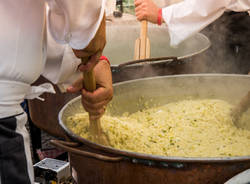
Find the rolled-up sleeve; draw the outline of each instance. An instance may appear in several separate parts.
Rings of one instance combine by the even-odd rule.
[[[231,2],[227,7],[227,9],[238,12],[247,11],[249,12],[250,10],[250,0],[231,0]]]
[[[46,61],[42,75],[53,83],[57,85],[61,91],[61,92],[65,92],[67,87],[72,84],[75,80],[81,76],[80,72],[77,70],[79,65],[82,61],[76,57],[73,52],[70,46],[66,44],[60,44],[55,41],[52,37],[49,31],[47,29],[47,48]]]
[[[170,44],[173,46],[177,45],[189,37],[198,32],[218,18],[223,14],[225,10],[242,11],[248,11],[250,6],[250,1],[248,0],[201,0],[187,0],[182,2],[165,7],[162,11],[164,20],[168,29],[170,37]]]
[[[105,4],[105,0],[46,0],[48,4],[47,9],[46,17],[47,23],[47,51],[46,62],[44,67],[43,76],[55,84],[57,84],[61,91],[63,91],[78,78],[82,75],[77,69],[82,60],[76,58],[71,48],[78,49],[84,49],[90,42],[94,37],[99,27],[104,15]]]
[[[104,15],[105,4],[105,0],[47,0],[49,6],[48,17],[48,26],[51,34],[55,40],[59,43],[64,44],[68,43],[72,48],[77,49],[84,49],[94,37],[97,31],[102,19]]]

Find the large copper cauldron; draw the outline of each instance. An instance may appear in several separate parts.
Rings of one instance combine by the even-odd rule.
[[[76,97],[67,103],[62,109],[59,114],[59,124],[67,134],[71,138],[73,142],[54,141],[54,144],[70,152],[73,159],[73,164],[78,173],[78,179],[79,183],[96,183],[108,184],[112,183],[127,184],[149,184],[156,183],[163,184],[167,183],[174,184],[208,184],[223,183],[238,173],[250,167],[250,155],[235,157],[219,157],[213,158],[203,157],[199,158],[185,157],[172,157],[152,155],[126,151],[104,146],[89,141],[75,134],[69,129],[65,123],[67,117],[76,113],[84,111],[81,107],[80,97]],[[244,75],[208,74],[201,74],[197,75],[182,75],[147,78],[119,83],[114,85],[114,97],[109,108],[107,109],[110,114],[117,115],[127,112],[134,112],[140,110],[143,106],[145,100],[150,104],[164,104],[178,100],[183,100],[187,97],[194,97],[198,99],[207,98],[213,98],[225,100],[233,104],[237,103],[250,89],[250,76]],[[77,146],[83,145],[80,150]]]

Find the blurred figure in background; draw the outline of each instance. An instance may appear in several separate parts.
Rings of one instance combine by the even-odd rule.
[[[136,16],[139,21],[144,20],[157,24],[162,24],[160,23],[165,22],[170,35],[171,41],[171,45],[177,45],[184,40],[190,36],[200,31],[221,16],[224,12],[229,10],[238,12],[243,11],[250,11],[250,0],[239,0],[235,1],[221,0],[207,0],[203,1],[197,0],[186,0],[163,8],[159,8],[152,0],[134,0]]]
[[[170,43],[172,46],[176,46],[190,36],[202,30],[202,33],[209,37],[212,44],[210,49],[205,54],[203,61],[204,66],[200,66],[199,72],[211,72],[234,73],[248,73],[250,70],[250,63],[249,59],[250,55],[250,18],[249,14],[250,10],[250,0],[237,0],[233,1],[223,0],[207,0],[203,1],[197,0],[186,0],[172,4],[175,0],[135,0],[135,11],[138,20],[147,20],[150,22],[161,25],[161,23],[165,22],[164,27],[165,25],[168,30],[170,38]],[[161,6],[155,4],[161,1]]]

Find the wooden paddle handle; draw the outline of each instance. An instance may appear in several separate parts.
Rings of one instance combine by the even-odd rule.
[[[83,82],[86,90],[91,92],[95,91],[96,87],[96,82],[93,69],[89,70],[91,71],[87,71],[83,72],[84,81]],[[96,119],[94,120],[90,118],[89,117],[90,125],[90,130],[94,135],[98,135],[99,136],[101,132],[101,130],[100,119]],[[88,60],[88,58],[81,58],[83,64],[86,64]],[[90,117],[90,114],[89,115]]]
[[[236,120],[238,120],[238,119],[241,115],[243,113],[250,107],[250,90],[241,100],[236,106],[233,110],[233,115]]]
[[[140,59],[144,59],[146,58],[146,54],[147,40],[147,22],[148,21],[144,20],[141,22],[141,26],[140,39]]]
[[[240,105],[240,111],[243,113],[244,112],[249,108],[250,104],[250,90],[245,97],[244,95],[244,97],[241,101],[239,107]]]
[[[96,82],[93,69],[89,70],[91,71],[87,71],[83,72],[84,82],[83,80],[84,85],[87,90],[88,91],[93,92],[96,88]],[[87,64],[86,63],[88,60],[88,58],[83,58],[81,59],[83,64]]]

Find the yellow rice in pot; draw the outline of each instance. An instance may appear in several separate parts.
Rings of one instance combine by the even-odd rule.
[[[232,110],[232,106],[225,101],[214,99],[205,99],[203,100],[186,100],[170,103],[163,106],[143,110],[132,114],[124,113],[124,115],[119,117],[105,115],[101,118],[102,128],[105,133],[109,138],[111,146],[118,149],[157,155],[189,157],[214,157],[237,156],[250,156],[250,129],[244,129],[238,128],[234,125],[230,114]],[[74,133],[87,139],[92,140],[88,130],[89,128],[88,113],[80,113],[67,118],[66,124]],[[240,118],[241,124],[249,124],[250,116],[244,117]]]

